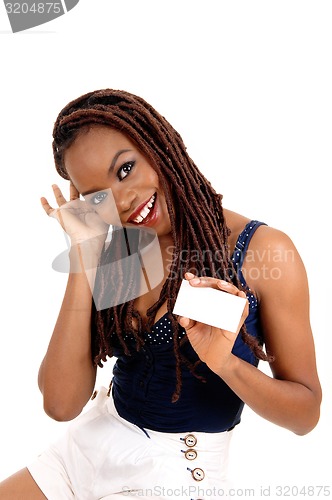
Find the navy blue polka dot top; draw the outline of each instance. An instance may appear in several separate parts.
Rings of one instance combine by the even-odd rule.
[[[186,366],[182,365],[182,388],[179,400],[175,404],[171,402],[176,383],[175,362],[173,347],[173,332],[168,312],[153,325],[151,332],[146,334],[144,347],[138,352],[133,348],[130,356],[125,355],[121,347],[115,347],[114,354],[117,358],[113,371],[113,384],[112,388],[115,406],[120,416],[140,427],[165,432],[186,432],[190,431],[217,432],[229,430],[239,423],[244,404],[232,390],[225,384],[223,380],[208,368],[205,363],[200,363],[195,371],[197,375],[202,376],[205,382],[194,376]],[[232,257],[235,268],[242,284],[246,285],[241,269],[251,238],[258,227],[265,223],[250,221],[239,236]],[[249,333],[262,341],[262,334],[260,326],[257,300],[249,288],[247,294],[250,305],[246,326]],[[250,349],[242,340],[241,335],[237,336],[232,353],[257,367],[258,361]],[[198,358],[188,341],[180,348],[185,357],[194,363]],[[185,335],[183,327],[180,332],[181,337]],[[130,345],[130,334],[126,340]]]

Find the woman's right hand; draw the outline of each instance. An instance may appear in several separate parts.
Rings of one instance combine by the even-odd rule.
[[[105,241],[108,231],[109,225],[104,222],[93,208],[86,202],[80,199],[79,193],[73,184],[70,182],[70,201],[66,200],[57,184],[52,186],[55,198],[59,208],[53,208],[45,197],[41,197],[41,203],[47,215],[57,219],[63,229],[69,236],[72,245],[75,245],[90,241],[95,242],[102,247]]]

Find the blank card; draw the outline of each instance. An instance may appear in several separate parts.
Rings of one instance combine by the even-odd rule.
[[[247,302],[246,298],[233,295],[232,294],[208,287],[203,287],[191,286],[188,281],[184,279],[181,284],[173,311],[174,314],[186,317],[194,320],[203,323],[235,333],[238,328],[244,308]]]

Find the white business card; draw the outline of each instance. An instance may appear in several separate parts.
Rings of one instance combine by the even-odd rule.
[[[239,325],[244,308],[247,302],[247,298],[238,296],[219,290],[208,287],[203,287],[191,286],[188,281],[184,279],[181,284],[174,308],[172,313],[206,324],[225,330],[236,333]]]

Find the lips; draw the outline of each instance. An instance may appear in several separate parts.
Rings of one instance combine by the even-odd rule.
[[[143,203],[132,213],[127,222],[138,224],[145,223],[143,222],[147,220],[154,207],[156,198],[156,193],[153,194],[147,201]]]

